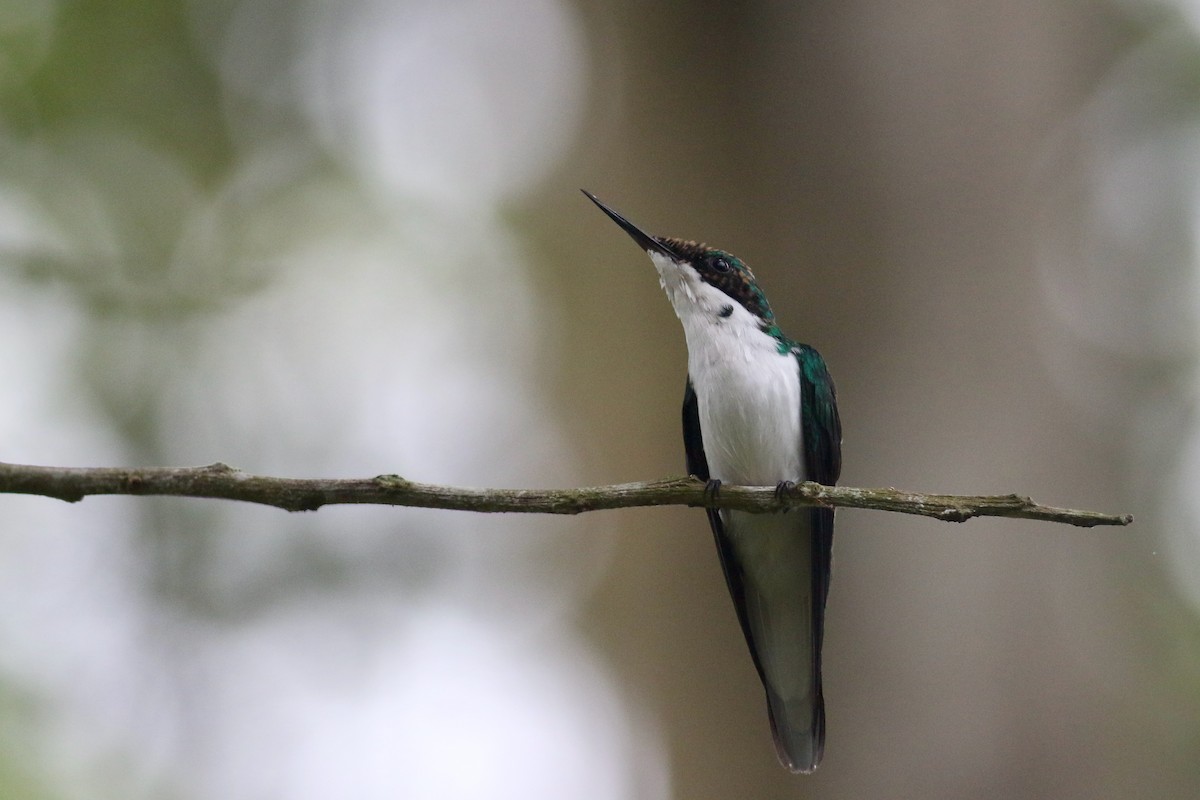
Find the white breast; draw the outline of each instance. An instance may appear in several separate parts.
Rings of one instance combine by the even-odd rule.
[[[703,282],[692,268],[675,264],[669,258],[650,252],[664,288],[682,322],[687,340],[689,372],[697,398],[704,446],[711,477],[732,483],[773,486],[782,480],[804,480],[800,415],[801,400],[798,364],[791,352],[780,353],[777,340],[759,330],[760,321],[721,291]]]
[[[771,347],[764,349],[743,340],[724,337],[689,337],[689,370],[697,396],[703,439],[711,477],[746,485],[774,485],[782,480],[803,481],[799,378],[797,363],[791,354],[779,354],[773,339],[757,332]]]

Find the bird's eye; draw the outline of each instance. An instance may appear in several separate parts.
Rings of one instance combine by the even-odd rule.
[[[728,260],[723,257],[717,257],[712,262],[712,266],[715,271],[719,273],[727,273],[731,271],[732,267]]]

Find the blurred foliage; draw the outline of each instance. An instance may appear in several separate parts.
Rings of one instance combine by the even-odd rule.
[[[193,44],[187,4],[176,0],[131,0],[119,3],[85,0],[62,5],[50,28],[49,45],[36,70],[23,81],[4,85],[0,98],[8,133],[34,140],[72,128],[109,126],[132,133],[156,150],[169,153],[197,183],[210,184],[226,171],[234,155],[225,132],[219,86],[210,66],[199,56]],[[39,3],[49,9],[53,3]]]
[[[28,733],[36,724],[43,705],[38,699],[28,696],[21,687],[6,680],[0,680],[0,797],[16,800],[59,800],[60,796],[52,791],[43,780],[43,769]]]

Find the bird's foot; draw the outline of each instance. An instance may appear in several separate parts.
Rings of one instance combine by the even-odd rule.
[[[790,493],[796,489],[797,485],[795,482],[788,480],[782,480],[776,486],[774,492],[775,499],[782,503]],[[791,509],[788,507],[783,509],[785,513]]]
[[[704,496],[706,503],[711,503],[717,500],[722,485],[722,481],[718,479],[709,479],[706,483],[704,491]]]

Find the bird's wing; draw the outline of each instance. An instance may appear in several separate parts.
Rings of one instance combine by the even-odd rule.
[[[841,423],[836,401],[836,389],[823,359],[815,349],[800,343],[792,349],[799,366],[802,399],[801,410],[806,478],[825,485],[835,485],[840,476],[841,464]],[[813,569],[813,588],[815,624],[814,635],[817,647],[818,668],[823,634],[824,611],[830,580],[834,509],[809,508],[812,523]]]
[[[747,608],[745,593],[746,582],[741,562],[725,529],[724,521],[719,509],[707,508],[706,512],[715,540],[724,576],[736,610],[737,616],[753,660],[756,670],[762,679],[766,681],[755,643]],[[687,473],[708,482],[710,474],[704,449],[697,397],[689,376],[685,391],[682,414]]]

